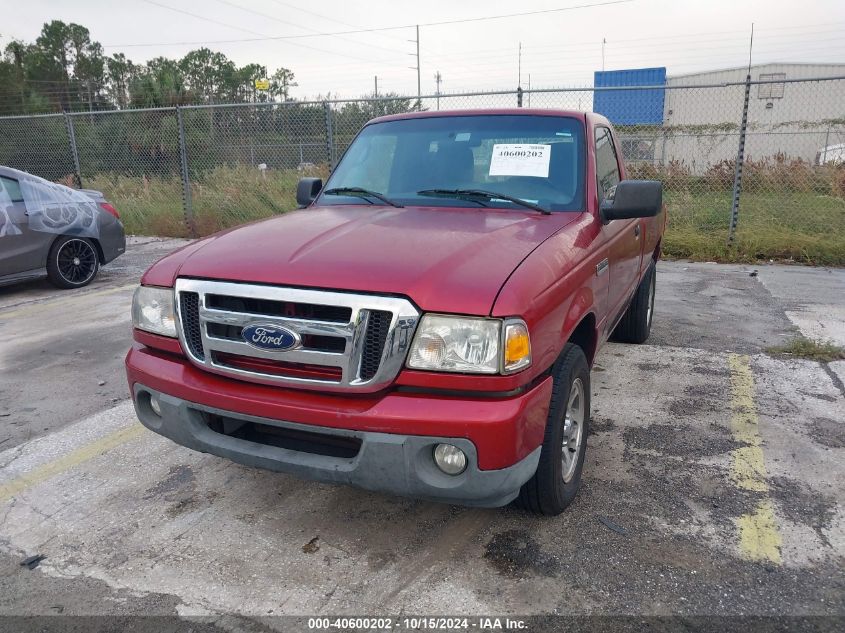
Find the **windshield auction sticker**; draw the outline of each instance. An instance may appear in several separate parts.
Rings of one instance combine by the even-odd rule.
[[[551,146],[547,144],[494,144],[489,171],[489,176],[527,176],[548,178]]]

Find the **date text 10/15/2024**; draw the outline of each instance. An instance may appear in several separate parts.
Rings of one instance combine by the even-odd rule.
[[[308,618],[308,630],[339,630],[386,631],[390,630],[405,631],[436,630],[440,631],[461,630],[524,630],[528,629],[528,624],[524,619],[504,617],[446,617],[424,616],[412,617],[403,617],[330,617]]]

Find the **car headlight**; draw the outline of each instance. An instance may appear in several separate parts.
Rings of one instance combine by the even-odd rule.
[[[500,373],[512,373],[530,365],[531,355],[527,328],[524,322],[518,319],[497,319],[426,314],[422,318],[414,338],[407,363],[408,368],[437,371],[491,374]]]
[[[139,286],[136,290],[133,297],[132,312],[133,327],[163,336],[177,337],[174,304],[174,292],[172,288],[164,288],[145,286]]]

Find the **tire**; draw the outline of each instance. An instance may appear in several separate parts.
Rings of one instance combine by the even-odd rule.
[[[638,344],[644,343],[649,337],[653,319],[654,302],[656,291],[656,265],[652,262],[635,293],[626,311],[613,334],[613,339],[620,342]]]
[[[61,236],[53,244],[48,255],[47,268],[48,280],[58,288],[67,289],[83,287],[89,284],[96,276],[99,269],[99,259],[96,247],[92,241],[86,238],[70,236]]]
[[[590,373],[587,360],[581,348],[568,342],[552,369],[553,389],[543,444],[537,470],[531,479],[523,485],[515,502],[517,506],[536,514],[551,516],[558,515],[572,503],[580,486],[582,470],[585,458],[590,415]],[[564,459],[567,453],[570,459]]]

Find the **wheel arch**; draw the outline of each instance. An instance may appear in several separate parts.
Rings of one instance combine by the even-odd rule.
[[[103,265],[105,262],[105,255],[101,244],[99,239],[93,238],[87,238],[94,244],[97,254],[100,265]]]
[[[582,349],[590,367],[592,367],[597,348],[598,334],[596,323],[597,323],[594,312],[587,312],[570,332],[565,341],[576,345]]]
[[[61,239],[65,237],[76,237],[89,240],[94,245],[97,255],[99,264],[103,266],[105,257],[102,246],[99,240],[95,238],[63,233],[58,235],[50,242],[50,246],[47,250],[47,254],[45,256],[45,266],[46,264],[46,258],[52,251],[54,245]]]
[[[592,288],[584,286],[574,294],[570,302],[561,327],[556,357],[563,353],[567,343],[572,343],[581,348],[587,360],[589,368],[591,367],[598,348],[599,338],[597,325],[598,321],[595,311],[594,297]]]

